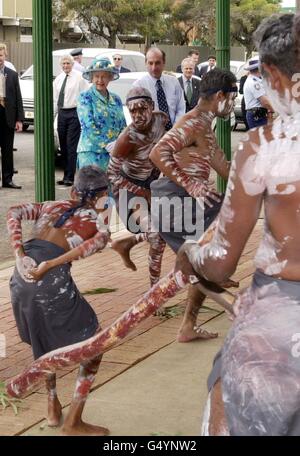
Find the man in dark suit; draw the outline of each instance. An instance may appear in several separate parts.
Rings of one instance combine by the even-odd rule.
[[[182,61],[181,66],[183,76],[179,77],[178,80],[184,92],[184,97],[186,104],[186,112],[190,111],[196,106],[199,99],[200,93],[200,79],[193,76],[194,70],[194,62],[189,58],[187,58]]]
[[[199,59],[199,52],[196,50],[190,50],[188,54],[188,58],[192,60],[194,64],[194,75],[200,77],[200,71],[198,67]],[[181,65],[183,64],[179,64],[176,69],[177,74],[178,73],[182,73],[182,69]]]
[[[208,72],[216,68],[216,57],[212,55],[208,57],[208,64],[201,65],[200,69],[200,73],[199,75],[201,78]]]
[[[0,44],[0,136],[1,156],[2,178],[2,187],[17,189],[21,189],[21,186],[15,185],[12,179],[14,173],[13,158],[13,151],[14,131],[22,131],[22,123],[24,119],[24,113],[18,75],[16,72],[5,66],[6,49],[5,46]]]
[[[113,59],[115,68],[117,69],[119,73],[122,73],[128,72],[132,71],[127,68],[122,66],[123,57],[119,54],[115,54],[114,56],[113,54]]]

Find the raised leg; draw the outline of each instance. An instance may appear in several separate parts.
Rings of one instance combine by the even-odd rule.
[[[48,409],[47,422],[49,427],[55,427],[61,425],[62,412],[62,408],[57,396],[56,387],[56,374],[50,374],[46,376],[46,387],[48,394]]]
[[[178,334],[177,338],[178,342],[189,342],[196,339],[205,339],[216,338],[219,334],[209,332],[201,328],[196,326],[197,319],[200,308],[205,298],[205,295],[192,285],[189,285],[188,294],[188,298],[186,307],[182,323],[180,328]]]
[[[149,267],[150,283],[151,287],[159,281],[161,273],[161,269],[162,259],[166,244],[164,240],[160,237],[159,233],[149,233],[148,238],[150,245],[148,260]]]
[[[137,270],[136,265],[132,261],[130,257],[130,252],[133,247],[139,243],[147,240],[147,233],[140,233],[142,234],[132,235],[125,238],[112,241],[111,248],[117,252],[121,257],[126,267],[135,271]]]
[[[102,355],[100,355],[85,363],[80,365],[77,381],[73,398],[66,419],[65,419],[62,431],[64,435],[93,435],[102,436],[109,435],[109,430],[106,428],[86,423],[82,420],[82,414],[90,389],[98,370],[101,361]]]

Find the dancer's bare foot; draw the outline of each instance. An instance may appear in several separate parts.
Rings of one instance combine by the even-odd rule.
[[[177,341],[183,343],[188,342],[199,339],[205,340],[209,339],[216,338],[218,337],[218,333],[208,332],[210,331],[205,330],[200,327],[195,327],[192,329],[185,329],[179,330],[178,336],[177,337]]]
[[[49,427],[57,427],[61,424],[62,418],[62,408],[60,403],[57,397],[56,397],[52,399],[48,398],[48,410],[47,423]]]
[[[70,426],[65,423],[62,429],[62,433],[63,435],[74,436],[86,435],[93,436],[106,436],[110,434],[110,433],[109,429],[103,427],[90,424],[81,421],[74,425]]]
[[[138,270],[137,269],[136,266],[132,261],[130,258],[130,251],[133,246],[136,245],[136,241],[134,237],[130,237],[128,238],[116,240],[113,240],[111,244],[111,248],[117,252],[121,257],[126,267],[134,271]]]

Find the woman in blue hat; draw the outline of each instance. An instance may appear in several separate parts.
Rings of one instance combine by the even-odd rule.
[[[81,134],[77,150],[78,157],[77,162],[77,167],[81,168],[88,165],[97,165],[106,172],[109,160],[109,154],[105,147],[115,140],[126,126],[126,122],[123,112],[122,102],[119,96],[108,91],[107,87],[110,81],[118,79],[119,75],[113,65],[108,58],[100,58],[93,61],[83,74],[83,77],[93,84],[90,89],[80,94],[77,107],[78,115],[81,126]]]

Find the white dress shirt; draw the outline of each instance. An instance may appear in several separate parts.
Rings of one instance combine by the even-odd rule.
[[[169,113],[172,124],[174,124],[181,117],[185,114],[185,105],[184,94],[180,85],[176,77],[170,75],[162,74],[160,79],[163,87],[168,105]],[[133,86],[143,87],[149,90],[152,96],[153,100],[155,104],[155,110],[159,110],[157,98],[157,92],[156,85],[157,79],[153,77],[149,74],[148,74],[141,77],[141,78],[134,82]]]
[[[4,65],[8,68],[14,70],[12,71],[16,71],[16,69],[14,65],[10,62],[5,60]]]
[[[77,108],[77,100],[80,93],[89,89],[90,86],[87,80],[82,77],[82,73],[73,69],[68,75],[64,93],[64,102],[63,109]],[[56,114],[58,109],[57,104],[61,87],[65,78],[66,74],[63,70],[55,79],[53,83],[53,94],[54,110],[54,114]]]
[[[247,78],[244,85],[243,90],[244,97],[246,110],[252,109],[256,107],[262,107],[261,103],[259,99],[261,96],[265,96],[266,95],[262,80],[259,76],[255,76],[250,74]]]
[[[82,73],[85,71],[85,67],[77,61],[74,61],[73,68],[73,70],[76,70]]]

